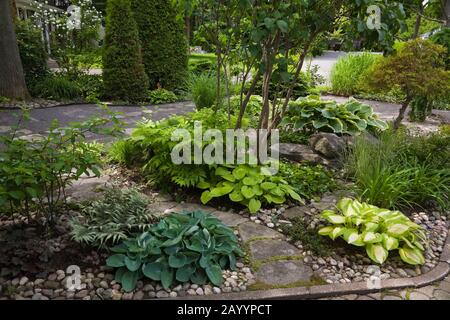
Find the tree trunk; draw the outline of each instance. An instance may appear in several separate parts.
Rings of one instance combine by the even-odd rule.
[[[20,58],[18,45],[11,14],[11,2],[8,0],[0,0],[0,83],[0,96],[4,96],[13,99],[25,99],[30,97],[26,86],[22,63]]]
[[[403,103],[399,112],[399,114],[395,120],[393,124],[393,128],[395,132],[396,131],[399,129],[401,123],[405,116],[406,110],[412,100],[412,98],[411,97],[407,97],[405,101]]]
[[[412,34],[412,39],[416,39],[419,36],[421,23],[422,21],[422,16],[424,12],[424,8],[422,4],[419,4],[419,12],[416,18],[416,20],[413,35]]]

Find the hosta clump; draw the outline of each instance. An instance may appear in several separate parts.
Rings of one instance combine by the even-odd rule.
[[[423,244],[426,240],[426,236],[423,229],[418,225],[409,220],[405,215],[398,211],[392,211],[346,198],[342,198],[337,205],[340,213],[329,210],[323,212],[321,216],[333,225],[319,229],[319,235],[328,236],[334,240],[339,237],[343,238],[347,243],[357,246],[366,248],[366,251],[371,260],[380,264],[384,263],[388,257],[389,251],[398,250],[400,256],[403,261],[412,265],[417,265],[424,264],[425,260],[423,254],[424,249]]]
[[[111,249],[115,253],[106,260],[108,266],[118,268],[114,279],[121,283],[124,290],[129,291],[134,289],[138,280],[144,277],[160,282],[166,290],[177,282],[181,283],[190,282],[200,285],[210,282],[218,286],[223,282],[222,269],[229,268],[235,271],[236,257],[243,254],[239,247],[237,238],[232,230],[216,218],[201,211],[186,213],[175,213],[166,217],[147,231],[132,239],[125,241]]]
[[[288,197],[298,201],[303,200],[295,191],[284,179],[278,176],[270,175],[268,171],[266,172],[264,166],[243,164],[238,166],[228,165],[218,166],[212,173],[209,180],[203,180],[196,186],[202,189],[209,189],[202,193],[201,201],[205,204],[213,198],[221,197],[227,195],[231,201],[240,203],[248,207],[251,213],[255,213],[260,209],[263,202],[271,204],[281,204],[285,202]]]
[[[370,106],[363,104],[352,98],[347,102],[343,104],[339,104],[334,101],[321,101],[319,96],[309,96],[305,98],[300,98],[290,104],[285,117],[281,123],[281,127],[299,130],[301,129],[311,132],[321,131],[339,134],[349,134],[354,135],[370,129],[379,130],[383,130],[387,129],[387,124],[376,116]]]
[[[94,201],[83,209],[80,217],[73,218],[70,222],[72,229],[71,233],[72,237],[75,241],[92,245],[103,246],[107,244],[116,244],[122,240],[126,239],[133,233],[146,231],[159,219],[158,214],[152,212],[149,208],[150,201],[145,195],[141,194],[137,188],[120,189],[116,187],[105,190],[104,198]]]

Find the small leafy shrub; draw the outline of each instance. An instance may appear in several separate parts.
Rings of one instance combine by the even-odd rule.
[[[72,81],[64,75],[54,74],[50,74],[43,79],[37,82],[32,89],[35,94],[43,98],[58,100],[73,100],[81,97],[81,90],[79,86],[76,82]]]
[[[450,90],[450,71],[445,69],[445,55],[447,51],[444,47],[435,44],[428,40],[418,39],[414,39],[405,43],[393,54],[383,58],[376,62],[368,71],[367,84],[373,91],[377,92],[388,90],[395,87],[399,89],[404,96],[398,116],[394,122],[394,129],[398,130],[408,107],[413,100],[420,97],[425,97],[430,101],[447,97]]]
[[[331,72],[331,84],[333,93],[348,96],[356,94],[362,91],[360,82],[363,78],[364,73],[381,57],[368,52],[363,53],[353,54],[348,54],[347,56],[339,58],[337,62],[334,66]]]
[[[203,73],[214,73],[216,68],[217,60],[215,56],[216,55],[202,54],[191,54],[189,57],[189,71],[195,75],[199,75]]]
[[[303,219],[299,218],[295,218],[291,220],[292,224],[291,226],[285,224],[282,228],[285,234],[294,242],[300,241],[305,249],[311,251],[316,254],[320,256],[329,256],[333,251],[333,247],[326,238],[320,236],[315,229],[308,228],[307,223]]]
[[[195,187],[201,180],[207,176],[210,170],[208,165],[183,164],[177,165],[172,162],[171,155],[172,150],[179,142],[170,140],[175,129],[184,129],[188,130],[193,138],[194,123],[201,120],[203,130],[214,128],[223,131],[228,128],[228,119],[227,115],[223,110],[219,110],[215,113],[212,109],[206,108],[185,115],[173,116],[158,122],[147,121],[140,124],[132,133],[130,138],[113,147],[112,154],[116,161],[123,163],[140,167],[143,171],[149,181],[162,187],[167,186],[168,182],[172,183],[180,187],[186,188]],[[236,117],[231,116],[231,127],[236,123]],[[245,117],[243,123],[243,128],[247,127],[248,121]],[[204,141],[203,149],[208,142]]]
[[[172,103],[178,101],[178,100],[177,96],[172,92],[161,88],[156,90],[150,91],[149,96],[149,100],[151,104],[155,105],[168,103]]]
[[[281,163],[280,168],[280,176],[286,180],[290,186],[292,186],[297,193],[303,197],[309,199],[332,190],[336,187],[336,184],[331,173],[325,170],[325,168],[320,165],[312,166],[293,163]]]
[[[210,108],[216,104],[217,104],[217,86],[216,77],[210,74],[201,74],[197,76],[192,76],[190,87],[191,95],[197,109]],[[224,91],[222,87],[221,94],[224,95]],[[220,100],[224,97],[222,96]]]
[[[352,98],[347,102],[343,104],[339,104],[334,101],[323,101],[317,96],[310,96],[305,98],[300,98],[289,105],[287,112],[281,123],[281,127],[294,129],[298,130],[302,129],[310,133],[321,131],[330,132],[340,134],[357,134],[367,130],[383,130],[387,129],[387,124],[375,115],[372,108]]]
[[[211,199],[226,196],[232,201],[247,206],[251,213],[256,213],[261,207],[263,202],[270,204],[274,203],[279,204],[285,203],[288,197],[298,201],[302,201],[300,197],[288,183],[282,178],[277,176],[264,174],[264,167],[243,164],[236,166],[229,165],[227,166],[218,166],[208,179],[202,179],[197,186],[202,189],[209,189],[202,193],[201,200],[203,204],[208,203]]]
[[[0,136],[0,141],[4,146],[0,151],[0,210],[4,212],[9,210],[11,214],[18,212],[23,215],[27,215],[30,220],[32,210],[44,215],[46,224],[53,227],[55,220],[55,216],[59,211],[61,202],[65,200],[65,188],[72,182],[79,179],[82,174],[91,174],[100,175],[99,167],[102,164],[98,144],[91,144],[86,142],[86,133],[91,132],[99,134],[114,135],[121,131],[122,123],[117,119],[115,114],[106,109],[109,118],[94,117],[81,123],[74,123],[66,127],[58,127],[58,123],[54,121],[47,135],[33,139],[23,139],[16,136],[18,127],[9,134]],[[110,123],[114,125],[108,127]]]
[[[303,132],[305,131],[299,130],[284,130],[284,129],[279,131],[279,138],[281,143],[306,144],[304,145],[308,144],[310,136],[310,134]]]
[[[333,240],[339,237],[343,238],[349,244],[360,247],[365,247],[367,254],[371,260],[382,265],[386,260],[390,251],[397,250],[402,260],[407,263],[413,265],[420,265],[425,263],[425,259],[423,255],[424,248],[423,244],[426,240],[426,236],[423,229],[418,225],[409,220],[405,215],[398,211],[391,211],[371,205],[347,198],[342,198],[337,205],[339,213],[329,210],[323,212],[321,216],[333,225],[319,229],[319,234],[323,236],[328,236]]]
[[[449,204],[450,184],[450,173],[448,161],[450,154],[450,139],[446,136],[432,135],[428,137],[413,137],[401,132],[393,133],[388,131],[380,135],[378,142],[369,141],[363,137],[358,137],[352,149],[347,157],[347,171],[355,180],[359,194],[364,200],[380,207],[398,209],[416,207],[439,207],[443,209],[447,208]]]
[[[159,216],[149,210],[150,200],[136,188],[122,189],[115,187],[106,190],[103,199],[97,200],[83,208],[80,216],[72,219],[70,222],[72,229],[71,234],[73,239],[78,242],[101,247],[108,245],[112,245],[129,238],[132,233],[147,231]]]
[[[29,20],[17,20],[15,23],[15,28],[20,56],[22,63],[26,81],[29,86],[35,83],[39,79],[45,76],[48,72],[47,63],[47,55],[42,38],[42,30],[37,27]]]
[[[253,121],[258,121],[261,111],[262,111],[263,99],[260,95],[252,95],[249,100],[245,110],[245,115],[249,117],[253,123],[257,123]],[[239,95],[235,95],[230,98],[230,109],[231,113],[235,115],[239,115],[240,109],[241,99]],[[224,105],[223,108],[226,109],[228,105]]]
[[[97,103],[104,95],[104,88],[103,77],[99,75],[94,75],[82,74],[77,77],[76,82],[80,89],[81,95],[86,102],[93,103]]]
[[[133,239],[127,240],[112,249],[115,254],[106,259],[107,265],[118,269],[115,276],[116,281],[120,282],[124,290],[129,291],[134,289],[138,280],[144,277],[161,282],[166,290],[176,283],[184,283],[190,281],[201,286],[209,281],[215,285],[219,286],[223,283],[222,270],[228,268],[234,271],[236,263],[236,257],[243,254],[239,247],[237,239],[233,231],[216,218],[200,211],[188,213],[169,215],[145,232]]]

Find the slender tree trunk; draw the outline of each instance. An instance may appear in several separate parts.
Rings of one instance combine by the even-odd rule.
[[[412,39],[416,39],[419,36],[422,19],[422,16],[424,12],[424,8],[422,4],[419,4],[419,14],[417,15],[414,29],[413,36],[412,34]]]
[[[412,98],[411,97],[407,97],[405,101],[403,103],[399,112],[399,114],[395,120],[393,124],[393,128],[395,132],[396,131],[400,128],[400,125],[405,116],[406,110],[412,100]]]
[[[29,98],[29,95],[26,84],[21,60],[12,18],[11,15],[11,2],[8,0],[0,0],[0,80],[0,96],[4,96],[13,99],[24,99]]]

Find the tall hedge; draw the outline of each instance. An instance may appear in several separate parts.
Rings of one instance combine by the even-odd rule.
[[[146,72],[148,76],[151,89],[155,89],[159,86],[169,90],[172,90],[184,87],[186,82],[188,67],[187,42],[184,35],[183,26],[182,22],[176,19],[176,12],[169,0],[132,0],[132,7],[135,19],[139,28],[139,34],[143,51],[143,59]]]
[[[145,73],[140,45],[137,25],[133,18],[130,2],[130,0],[109,0],[107,3],[107,9],[103,62],[104,66],[103,73],[103,77],[105,89],[105,94],[111,98],[121,100],[133,102],[143,101],[146,97],[148,89],[148,79]]]

